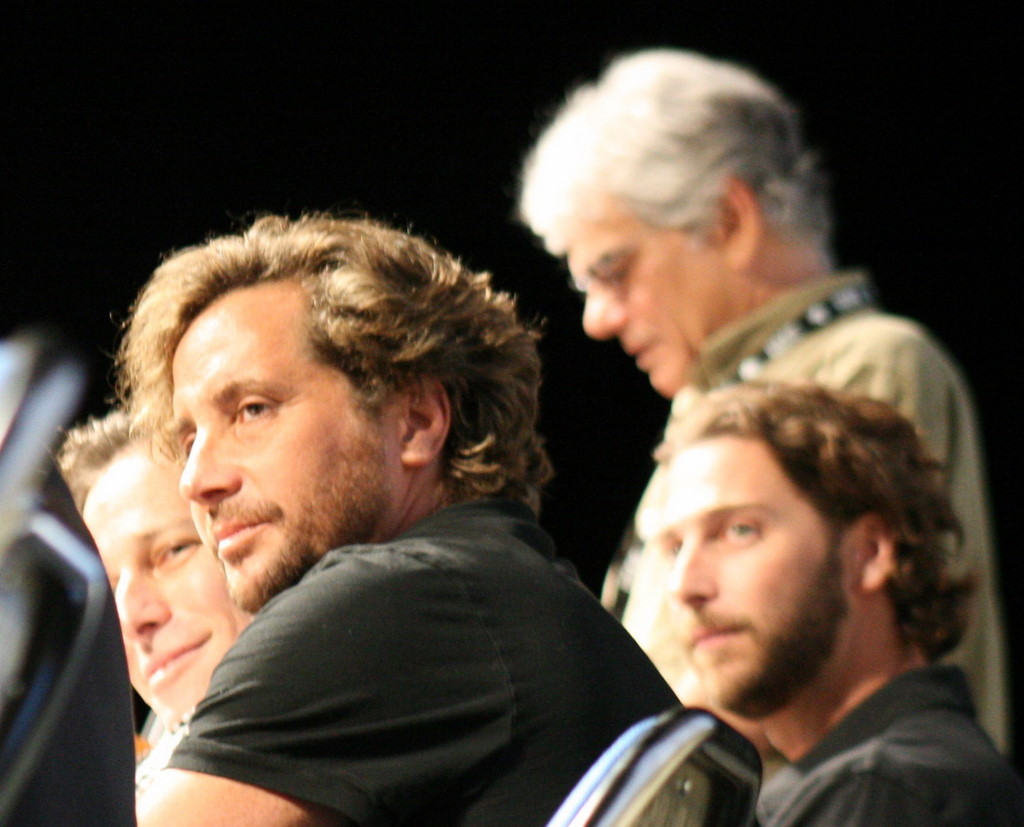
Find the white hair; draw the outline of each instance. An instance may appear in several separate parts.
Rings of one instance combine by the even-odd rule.
[[[727,176],[739,178],[751,188],[772,228],[827,248],[831,226],[826,177],[818,167],[816,156],[804,147],[798,110],[774,87],[741,66],[685,51],[661,49],[638,52],[615,59],[596,83],[586,84],[572,92],[540,137],[524,162],[519,203],[520,216],[556,256],[566,253],[566,229],[574,219],[594,218],[602,198],[609,196],[641,220],[659,226],[706,230],[712,225]]]

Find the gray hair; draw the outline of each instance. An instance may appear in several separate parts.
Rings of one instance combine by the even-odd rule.
[[[773,229],[828,249],[831,225],[826,176],[820,171],[816,155],[804,147],[799,112],[781,93],[755,74],[735,64],[684,51],[657,48],[614,59],[597,82],[583,85],[571,94],[543,132],[524,163],[518,213],[555,256],[565,254],[567,225],[574,219],[593,218],[601,196],[609,196],[642,221],[658,226],[707,231],[713,224],[726,179],[732,175],[750,186]]]

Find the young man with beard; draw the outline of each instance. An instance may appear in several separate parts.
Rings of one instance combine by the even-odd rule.
[[[222,562],[234,601],[256,616],[221,663],[170,764],[140,801],[140,824],[542,824],[604,747],[632,722],[672,705],[675,696],[631,639],[558,561],[535,516],[550,466],[535,428],[540,370],[534,334],[518,321],[512,300],[431,244],[372,222],[310,215],[299,220],[264,217],[243,232],[176,253],[158,268],[139,296],[119,354],[121,394],[143,429],[158,433],[183,462],[181,485],[201,534]]]
[[[810,387],[739,386],[712,394],[685,422],[670,428],[661,456],[670,486],[657,546],[671,563],[669,587],[676,628],[704,692],[715,705],[758,722],[771,743],[791,762],[768,782],[758,803],[763,825],[900,824],[1024,824],[1024,786],[978,726],[964,677],[959,668],[934,662],[956,644],[967,620],[970,581],[947,570],[948,541],[959,532],[940,468],[909,421],[884,403]]]

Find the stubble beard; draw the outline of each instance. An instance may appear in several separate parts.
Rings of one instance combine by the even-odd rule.
[[[384,478],[384,452],[382,439],[374,432],[361,435],[338,461],[326,479],[320,480],[315,495],[302,503],[294,519],[289,520],[277,506],[271,506],[284,536],[280,547],[266,566],[248,577],[229,578],[229,594],[234,603],[244,611],[255,613],[274,597],[299,582],[312,567],[330,550],[343,546],[368,542],[373,538],[388,506],[389,497]]]
[[[753,671],[725,684],[711,680],[706,687],[717,706],[751,720],[761,719],[785,707],[798,692],[811,684],[834,652],[840,624],[849,612],[842,581],[842,563],[839,551],[840,538],[834,536],[815,576],[806,582],[796,609],[786,615],[784,621],[777,628],[761,631],[756,627],[746,626],[760,652],[759,662],[752,665]]]

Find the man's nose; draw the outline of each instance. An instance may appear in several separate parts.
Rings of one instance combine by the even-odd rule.
[[[668,582],[668,591],[671,598],[686,606],[696,608],[706,603],[716,595],[717,589],[713,563],[711,555],[697,545],[681,548],[674,560]]]
[[[179,486],[182,496],[188,501],[205,508],[209,508],[237,492],[241,484],[241,480],[238,467],[231,461],[221,443],[207,434],[197,434],[190,448],[180,479]]]
[[[133,570],[121,572],[115,591],[115,602],[125,642],[148,642],[156,631],[170,620],[172,613],[170,607],[159,586],[152,578],[143,572]]]
[[[615,291],[599,286],[592,286],[587,292],[585,300],[582,323],[583,329],[588,336],[597,340],[607,340],[619,336],[625,324],[626,318],[626,306],[622,298]]]

